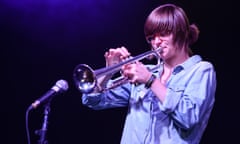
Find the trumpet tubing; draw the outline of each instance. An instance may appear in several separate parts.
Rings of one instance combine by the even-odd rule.
[[[142,60],[150,56],[154,56],[156,57],[158,61],[156,66],[152,69],[150,71],[157,68],[160,64],[160,58],[159,53],[161,52],[161,48],[157,48],[159,49],[148,51],[146,52],[134,57],[132,57],[124,61],[114,65],[107,67],[102,68],[100,69],[94,70],[89,66],[86,64],[80,64],[76,66],[74,70],[73,75],[74,82],[78,90],[83,93],[91,93],[98,84],[98,78],[102,77],[100,76],[105,76],[120,71],[122,66],[126,64],[134,63],[134,62]],[[125,78],[118,78],[110,87],[104,88],[102,89],[105,90],[111,89],[120,85],[127,82],[127,79]]]

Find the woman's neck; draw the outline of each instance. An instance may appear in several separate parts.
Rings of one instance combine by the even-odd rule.
[[[173,57],[168,59],[164,61],[164,68],[168,69],[172,69],[178,65],[184,62],[190,57],[188,53],[181,52],[179,53]]]

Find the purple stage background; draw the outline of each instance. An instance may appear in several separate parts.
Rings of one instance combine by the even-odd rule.
[[[2,0],[0,4],[1,45],[3,56],[7,65],[7,74],[3,76],[6,81],[7,98],[11,103],[2,105],[7,108],[8,121],[7,128],[7,143],[12,144],[20,144],[27,143],[25,116],[26,111],[33,101],[37,99],[47,91],[60,79],[64,79],[69,83],[69,88],[67,92],[54,98],[51,102],[51,108],[48,125],[47,138],[50,144],[92,144],[96,143],[111,144],[117,144],[120,140],[126,112],[125,108],[95,111],[82,106],[80,92],[75,88],[72,77],[74,67],[78,64],[83,63],[87,64],[96,69],[104,67],[105,63],[103,55],[107,49],[122,46],[127,46],[132,54],[136,55],[149,50],[149,49],[144,37],[143,28],[144,22],[150,11],[160,4],[169,2],[177,4],[183,7],[187,13],[191,22],[197,23],[201,31],[199,40],[193,47],[193,51],[202,55],[204,59],[211,61],[216,67],[218,79],[218,84],[215,107],[207,129],[202,140],[203,144],[232,141],[234,136],[233,129],[238,127],[228,125],[237,122],[233,109],[235,104],[233,100],[227,102],[226,98],[233,99],[234,92],[230,90],[233,87],[228,83],[233,83],[234,77],[233,73],[225,68],[226,60],[232,58],[226,53],[226,48],[231,46],[231,24],[225,21],[230,11],[226,10],[230,3],[221,3],[216,0],[211,1],[171,0],[77,0]],[[29,113],[29,127],[32,144],[35,144],[40,137],[33,132],[41,128],[43,120],[43,107],[41,106]],[[221,8],[226,5],[225,9]],[[231,118],[232,114],[234,121]]]

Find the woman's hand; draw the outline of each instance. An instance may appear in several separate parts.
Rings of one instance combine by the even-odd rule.
[[[132,83],[147,83],[147,82],[150,78],[152,74],[147,68],[145,65],[140,62],[135,62],[133,63],[124,65],[122,68],[122,72],[124,76],[128,78],[128,80]]]
[[[124,60],[130,56],[130,54],[126,48],[122,46],[123,47],[115,48],[110,48],[109,51],[105,52],[105,55],[104,55],[106,63],[106,66],[111,66],[123,61]]]

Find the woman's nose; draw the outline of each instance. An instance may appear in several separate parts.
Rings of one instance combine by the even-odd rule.
[[[161,43],[162,41],[163,40],[159,37],[154,37],[153,41],[156,43]]]
[[[152,40],[152,45],[155,47],[159,47],[163,41],[158,37],[154,37]]]

